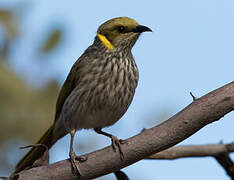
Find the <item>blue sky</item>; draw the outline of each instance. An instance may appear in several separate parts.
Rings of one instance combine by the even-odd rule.
[[[51,77],[57,77],[62,83],[73,63],[92,42],[97,28],[103,22],[111,18],[121,16],[128,16],[134,18],[140,23],[151,28],[154,33],[146,33],[142,35],[132,51],[134,55],[140,72],[140,79],[134,100],[128,111],[122,120],[106,130],[124,139],[134,135],[140,132],[142,128],[148,128],[159,123],[156,117],[168,117],[176,113],[192,102],[190,91],[199,97],[227,83],[234,80],[234,53],[233,49],[234,41],[234,1],[230,0],[221,1],[217,0],[193,0],[189,1],[183,0],[173,1],[166,0],[130,1],[109,1],[105,0],[97,1],[71,1],[42,0],[34,2],[19,0],[13,2],[27,2],[30,7],[25,14],[26,20],[23,25],[24,39],[18,43],[12,56],[12,67],[25,76],[29,74],[42,77],[41,83]],[[205,158],[193,159],[189,158],[175,161],[142,161],[124,169],[131,179],[163,179],[168,180],[173,178],[194,180],[198,179],[229,179],[219,165],[212,158]],[[35,54],[32,47],[36,47],[39,40],[36,36],[43,35],[48,27],[60,24],[67,25],[64,46],[48,57],[50,60],[51,72],[43,72],[36,62],[32,60]],[[232,112],[219,121],[211,124],[180,144],[197,144],[218,143],[222,140],[227,143],[233,141],[233,122],[234,116]],[[61,150],[66,144],[68,148],[68,136],[62,141],[58,142],[52,150],[51,156],[54,162],[68,157],[68,149]],[[82,131],[76,138],[82,142],[88,141],[88,138],[97,136],[91,131]],[[104,137],[98,137],[98,144],[90,151],[110,144],[109,140]],[[4,0],[0,3],[8,5],[10,1]],[[111,175],[109,179],[115,179]]]

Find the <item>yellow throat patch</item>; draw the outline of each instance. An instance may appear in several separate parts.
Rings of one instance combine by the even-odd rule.
[[[97,34],[97,35],[101,41],[104,45],[106,47],[111,50],[115,49],[114,48],[114,47],[111,43],[105,36],[98,33]]]

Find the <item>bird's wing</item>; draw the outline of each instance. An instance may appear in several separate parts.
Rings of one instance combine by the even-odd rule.
[[[56,107],[55,121],[57,120],[62,110],[63,105],[66,99],[70,94],[72,92],[76,85],[76,77],[78,77],[74,74],[74,66],[77,65],[78,67],[78,64],[74,64],[74,65],[66,79],[61,89],[57,100]]]
[[[90,46],[80,57],[74,64],[71,69],[70,72],[61,89],[57,100],[56,107],[55,121],[57,120],[62,110],[64,103],[67,98],[72,92],[75,88],[75,87],[79,85],[80,74],[89,73],[86,71],[88,71],[87,67],[89,63],[93,61],[96,58],[93,56],[91,56],[96,49],[95,47]]]

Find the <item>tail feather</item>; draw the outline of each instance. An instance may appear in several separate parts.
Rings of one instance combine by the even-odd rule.
[[[32,166],[35,160],[39,159],[43,154],[46,150],[45,148],[41,147],[32,147],[30,151],[20,160],[16,166],[14,174],[15,173],[17,173],[23,170],[28,167]],[[53,136],[54,125],[52,125],[40,139],[36,144],[42,144],[48,147],[49,150],[53,144],[58,140],[56,139],[54,139]]]

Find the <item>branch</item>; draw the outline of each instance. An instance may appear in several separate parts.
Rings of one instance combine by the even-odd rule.
[[[219,144],[201,145],[195,145],[181,146],[173,147],[152,155],[144,159],[167,159],[171,160],[180,158],[191,157],[203,157],[212,156],[210,157],[218,156],[222,154],[227,153],[234,152],[234,143],[230,143],[232,144]]]
[[[167,159],[172,160],[180,158],[191,157],[205,157],[209,156],[215,158],[222,167],[223,167],[227,174],[233,180],[234,180],[234,164],[230,157],[229,158],[229,153],[234,152],[234,143],[229,143],[231,144],[217,144],[203,145],[181,146],[173,147],[152,155],[146,158],[147,159]]]
[[[129,180],[128,176],[123,172],[121,171],[116,171],[118,172],[114,172],[115,176],[116,176],[117,180]]]
[[[224,169],[226,171],[227,175],[229,175],[232,180],[234,180],[234,164],[229,156],[230,155],[226,152],[227,153],[222,153],[218,155],[214,156],[215,158],[218,162]]]
[[[107,174],[118,171],[120,169],[130,165],[144,158],[173,146],[187,138],[208,124],[218,120],[228,113],[234,110],[234,82],[232,82],[200,98],[198,98],[192,103],[180,112],[161,124],[150,129],[144,131],[140,134],[125,140],[125,143],[121,145],[125,158],[121,161],[118,153],[114,152],[111,146],[105,148],[85,155],[88,159],[88,160],[80,164],[81,175],[80,179],[92,179]],[[65,160],[46,166],[38,167],[23,171],[18,174],[18,180],[48,180],[52,179],[57,180],[74,180],[78,178],[72,173],[71,165],[69,160]]]
[[[200,145],[195,145],[181,146],[173,147],[152,155],[144,159],[167,159],[172,160],[180,158],[193,157],[205,157],[209,156],[215,158],[222,167],[223,167],[229,177],[234,180],[234,164],[229,156],[229,153],[234,152],[234,143],[229,143],[231,144],[220,144]]]

